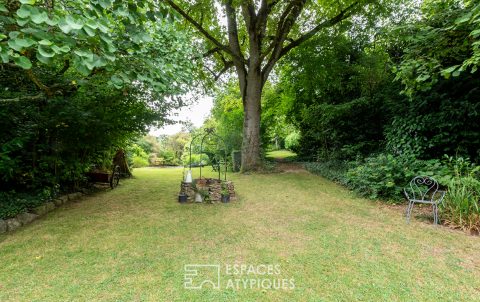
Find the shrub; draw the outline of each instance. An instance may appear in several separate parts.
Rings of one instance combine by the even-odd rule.
[[[470,176],[466,177],[457,177],[450,182],[445,200],[442,206],[442,218],[446,224],[466,230],[468,230],[480,233],[480,181]]]
[[[19,193],[14,191],[4,192],[0,192],[0,219],[6,219],[14,217],[18,214],[22,213],[30,209],[38,206],[52,199],[56,193],[56,189],[50,188],[46,188],[42,190],[32,193]]]
[[[374,199],[381,198],[389,200],[398,201],[402,199],[402,193],[403,189],[413,177],[420,175],[432,176],[438,180],[439,178],[443,180],[446,173],[446,169],[439,160],[419,160],[410,156],[403,156],[395,157],[389,154],[381,154],[367,158],[363,161],[350,162],[351,167],[347,172],[345,178],[345,184],[362,196]]]
[[[149,162],[147,158],[139,156],[134,156],[132,159],[133,165],[132,163],[132,168],[139,168],[149,166]]]
[[[210,158],[205,154],[192,154],[191,157],[191,163],[194,167],[202,165],[206,165],[210,164]],[[189,164],[189,154],[184,154],[184,156],[182,156],[182,161],[183,165],[188,166]]]
[[[309,172],[320,175],[326,178],[336,182],[345,183],[345,175],[348,169],[348,163],[344,161],[336,160],[330,160],[332,161],[316,162],[308,162],[304,164],[305,167]]]
[[[446,224],[463,229],[479,233],[480,231],[480,183],[479,179],[480,167],[470,162],[469,159],[461,158],[446,157],[446,164],[453,177],[443,179],[447,183],[448,189],[444,202],[442,205],[442,218]]]
[[[176,165],[178,164],[178,160],[176,159],[175,152],[168,150],[162,150],[164,151],[160,151],[158,155],[162,160],[162,164],[165,165]]]
[[[300,139],[300,133],[301,132],[295,131],[291,133],[285,138],[285,148],[289,150],[296,151],[294,152],[298,151]]]
[[[132,168],[136,168],[145,167],[149,165],[149,156],[139,145],[135,144],[131,144],[131,145],[127,147],[127,157],[129,164]]]

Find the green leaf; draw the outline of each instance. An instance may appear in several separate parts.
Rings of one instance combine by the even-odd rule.
[[[30,16],[31,12],[31,7],[27,5],[22,5],[20,8],[16,13],[18,17],[23,18],[28,18]]]
[[[92,29],[97,29],[98,27],[98,25],[96,21],[91,19],[90,19],[84,24],[86,25]]]
[[[470,12],[462,16],[455,20],[455,23],[458,24],[464,23],[469,21],[472,16],[472,12]]]
[[[52,19],[48,18],[45,22],[47,22],[45,23],[51,26],[56,26],[58,24],[59,20],[60,19],[56,16],[55,15]]]
[[[80,73],[85,76],[88,76],[91,72],[86,66],[79,61],[76,61],[74,65],[75,69]]]
[[[118,89],[122,88],[123,86],[123,80],[119,77],[115,75],[114,74],[111,78],[111,83]]]
[[[77,49],[79,50],[74,50],[74,53],[80,57],[93,58],[93,53],[91,51],[87,50]]]
[[[450,67],[441,71],[441,73],[444,77],[448,79],[452,73],[453,72],[461,65],[456,65],[451,67]]]
[[[0,57],[3,63],[8,63],[9,61],[9,57],[8,50],[6,48],[2,48],[0,51]]]
[[[67,45],[63,45],[65,46],[60,47],[56,45],[54,45],[51,47],[54,52],[58,54],[64,53],[68,53],[70,51],[70,47]]]
[[[0,41],[5,39],[8,37],[6,35],[2,34],[0,34]]]
[[[27,24],[29,21],[29,19],[17,19],[16,21],[19,26],[23,26]]]
[[[48,46],[40,45],[39,44],[38,51],[42,56],[47,58],[51,58],[55,56],[55,52],[50,48]]]
[[[64,19],[60,19],[58,23],[59,28],[66,34],[69,34],[73,29],[69,23]]]
[[[20,0],[20,3],[25,4],[34,5],[36,2],[36,0]]]
[[[479,34],[480,36],[480,29],[477,29],[473,31],[470,33],[470,36],[477,37]]]
[[[9,32],[8,36],[12,39],[13,39],[17,38],[20,34],[20,32],[16,31],[12,31],[10,32]]]
[[[23,47],[17,44],[17,39],[12,39],[8,41],[8,46],[12,49],[13,49],[18,52],[22,51]]]
[[[31,68],[32,67],[32,63],[31,62],[27,57],[24,56],[20,56],[15,58],[14,59],[15,64],[21,67],[22,68],[27,70]]]
[[[26,39],[16,39],[16,44],[21,46],[22,47],[27,48],[35,44],[36,43],[35,40],[28,38],[24,38]]]
[[[416,80],[416,81],[421,82],[423,82],[429,79],[430,77],[431,76],[427,74],[423,74],[423,75],[418,76]]]
[[[82,29],[84,25],[82,21],[79,19],[75,19],[70,15],[68,15],[65,20],[68,25],[73,29],[77,30]]]
[[[97,21],[98,29],[104,33],[108,33],[109,31],[108,23],[104,20],[102,20],[98,22]]]
[[[5,6],[4,4],[0,4],[0,12],[8,12],[8,10]]]
[[[128,9],[124,8],[125,7],[121,7],[119,8],[114,12],[118,15],[122,17],[126,17],[129,16],[129,12]]]
[[[38,42],[41,46],[42,45],[49,46],[53,44],[54,43],[49,40],[44,39]]]
[[[48,16],[46,12],[42,12],[31,16],[31,20],[36,24],[40,24],[45,22],[50,19],[48,17]]]
[[[99,0],[99,3],[102,8],[106,9],[110,7],[111,5],[111,1],[109,0]]]
[[[52,63],[53,62],[52,58],[43,56],[40,52],[37,52],[36,54],[36,58],[41,62],[44,64],[48,65]]]
[[[93,37],[97,34],[96,33],[95,30],[87,26],[83,27],[83,29],[86,33],[88,36]]]

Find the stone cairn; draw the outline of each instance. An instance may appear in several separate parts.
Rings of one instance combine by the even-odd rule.
[[[216,179],[210,178],[204,178],[200,179],[194,179],[195,186],[193,183],[186,183],[182,181],[181,186],[180,194],[186,195],[189,202],[194,201],[195,193],[200,192],[204,192],[208,193],[208,200],[203,200],[208,202],[215,203],[221,202],[222,186],[225,186],[229,193],[230,197],[230,201],[236,201],[236,195],[233,182],[231,181],[224,181]]]

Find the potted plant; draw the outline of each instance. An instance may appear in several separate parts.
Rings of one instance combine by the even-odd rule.
[[[186,203],[188,199],[188,196],[182,192],[180,193],[179,193],[178,197],[178,201],[181,203]]]
[[[199,189],[197,192],[197,194],[200,194],[202,201],[206,201],[205,202],[209,201],[209,190],[207,189]]]
[[[228,203],[230,200],[230,193],[226,184],[224,182],[222,185],[221,195],[221,199],[222,203]]]

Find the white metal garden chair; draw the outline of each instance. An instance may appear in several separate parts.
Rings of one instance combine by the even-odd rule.
[[[446,193],[447,192],[439,190],[439,186],[437,181],[431,177],[425,176],[417,176],[410,181],[409,187],[404,188],[404,192],[405,196],[409,202],[406,212],[406,217],[407,223],[409,223],[411,215],[412,210],[415,203],[431,204],[433,209],[434,223],[436,226],[438,223],[438,206],[442,203]]]

